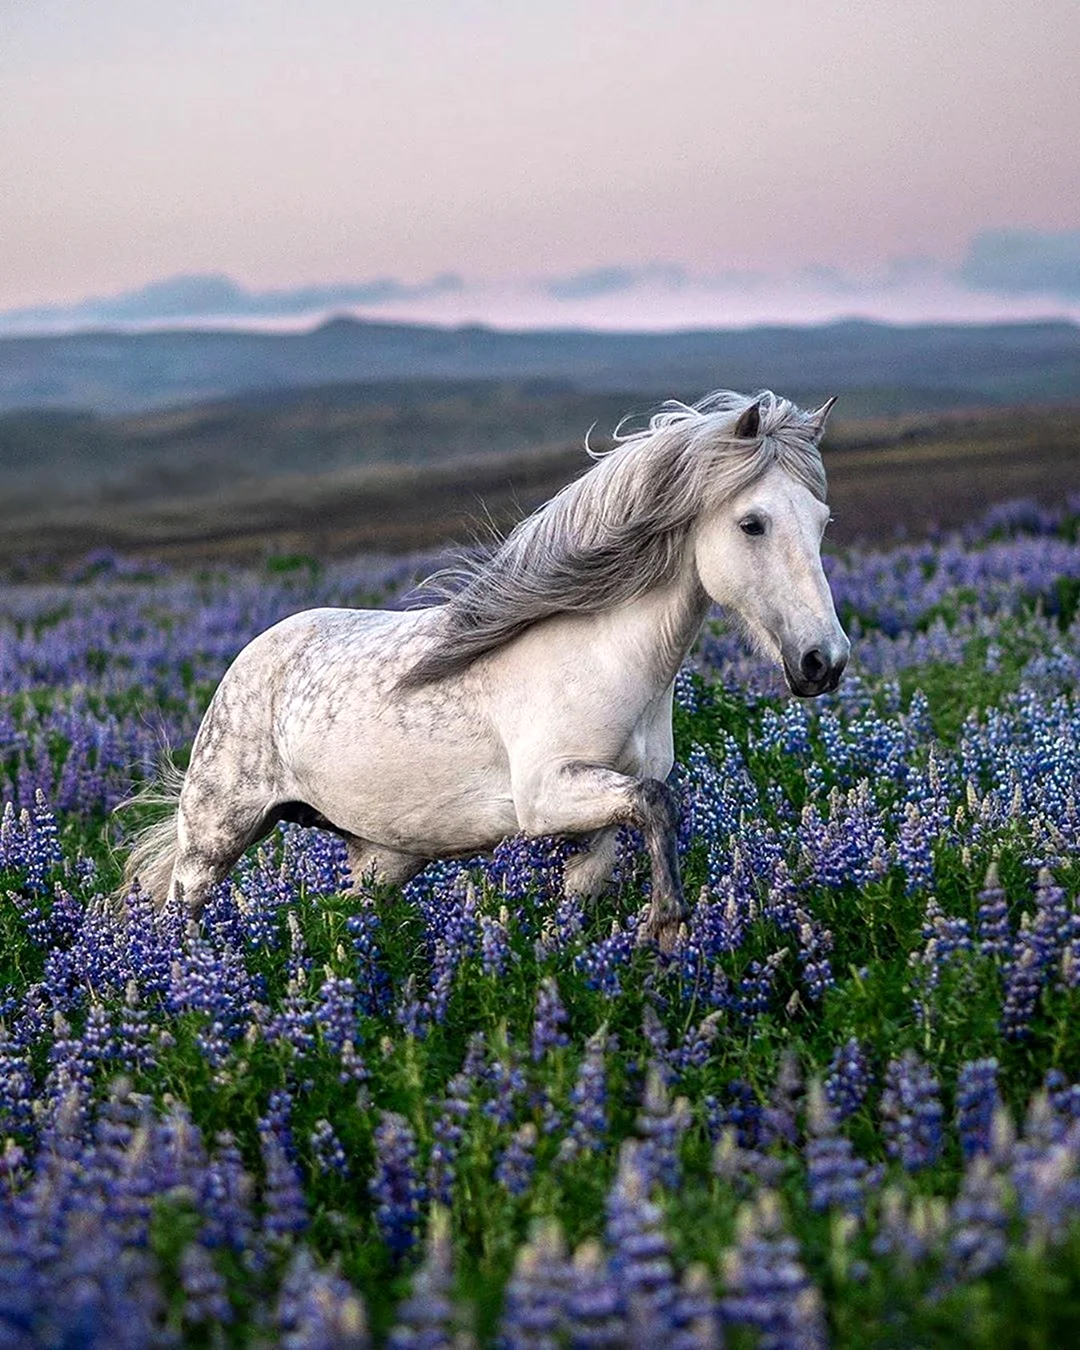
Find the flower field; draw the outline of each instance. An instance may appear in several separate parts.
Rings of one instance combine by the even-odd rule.
[[[9,584],[0,608],[0,1346],[576,1347],[1059,1346],[1075,1338],[1080,1316],[1080,502],[1053,512],[1013,503],[951,538],[830,556],[826,566],[854,651],[842,688],[815,703],[795,702],[717,620],[677,683],[675,788],[683,807],[682,865],[693,916],[670,956],[634,942],[649,875],[632,836],[624,839],[616,894],[591,910],[559,893],[566,842],[508,839],[491,859],[433,865],[405,888],[345,896],[343,849],[333,836],[286,826],[249,853],[191,932],[177,913],[154,915],[138,890],[114,905],[125,831],[149,819],[149,806],[110,813],[154,767],[163,739],[182,757],[224,666],[251,637],[287,613],[316,604],[396,604],[433,560],[326,564],[281,557],[256,570],[171,573],[101,555],[60,581]]]

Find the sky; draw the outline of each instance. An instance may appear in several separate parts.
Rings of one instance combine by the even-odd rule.
[[[153,0],[7,0],[0,20],[0,311],[53,308],[55,318],[87,298],[118,295],[176,276],[227,277],[243,296],[384,280],[381,296],[350,305],[359,312],[455,321],[663,326],[813,319],[860,311],[888,318],[1080,316],[1080,79],[1080,5],[1074,0],[520,0]],[[237,322],[274,320],[249,302],[232,309]],[[1020,255],[1023,280],[993,263]]]

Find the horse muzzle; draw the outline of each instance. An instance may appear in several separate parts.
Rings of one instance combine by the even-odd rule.
[[[783,667],[786,680],[792,693],[801,698],[810,698],[832,692],[837,688],[847,663],[849,648],[846,643],[835,651],[814,647],[799,655],[797,668],[793,668],[786,655],[783,659]]]

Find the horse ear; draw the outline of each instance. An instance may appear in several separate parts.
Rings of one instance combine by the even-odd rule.
[[[815,439],[820,437],[823,433],[828,416],[832,408],[837,401],[838,396],[832,396],[819,408],[809,415],[814,428]]]
[[[739,416],[733,431],[733,436],[738,439],[753,439],[758,436],[760,427],[760,401],[755,401]]]

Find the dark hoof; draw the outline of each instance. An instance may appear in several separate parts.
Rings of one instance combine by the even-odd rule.
[[[637,928],[636,941],[638,946],[656,945],[662,953],[669,954],[674,950],[684,929],[688,913],[684,912],[677,915],[659,919],[645,918]]]

